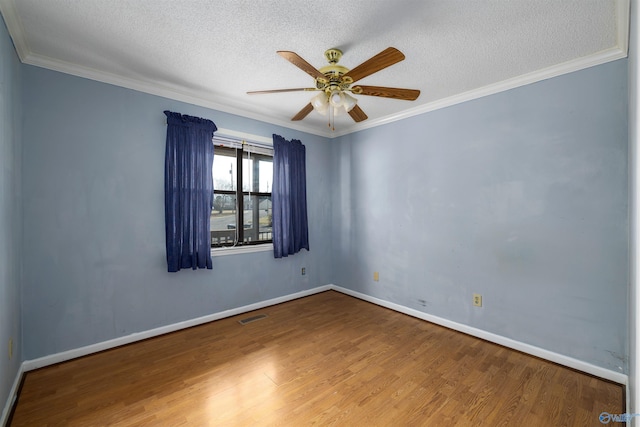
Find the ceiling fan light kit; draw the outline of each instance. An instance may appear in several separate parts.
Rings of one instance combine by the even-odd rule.
[[[342,105],[346,111],[347,112],[351,111],[354,108],[357,103],[357,99],[345,92],[344,94],[343,92],[343,100]]]
[[[311,103],[314,109],[323,116],[327,114],[329,108],[329,104],[328,97],[324,92],[318,94],[312,98]]]
[[[330,104],[334,107],[341,107],[344,101],[344,97],[343,93],[338,90],[333,90],[330,95],[329,98],[330,100]]]
[[[405,100],[415,100],[420,94],[420,90],[373,86],[352,86],[354,82],[392,65],[405,59],[405,55],[395,48],[390,47],[351,70],[338,64],[343,54],[341,50],[334,48],[325,51],[325,57],[330,64],[318,70],[294,52],[288,51],[277,51],[278,54],[314,78],[316,87],[309,88],[282,89],[246,92],[250,94],[260,94],[299,91],[320,91],[320,93],[314,96],[308,104],[290,120],[296,121],[304,119],[313,109],[322,115],[329,115],[329,127],[335,130],[333,119],[334,115],[349,114],[355,122],[359,122],[369,118],[357,104],[358,100],[350,94],[384,97]]]

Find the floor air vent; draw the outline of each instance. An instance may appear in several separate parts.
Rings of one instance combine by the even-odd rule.
[[[240,324],[245,325],[249,323],[263,319],[267,317],[267,315],[265,314],[260,314],[255,316],[254,316],[244,319],[238,321]]]

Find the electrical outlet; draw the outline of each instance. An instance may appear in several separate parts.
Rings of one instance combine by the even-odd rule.
[[[306,269],[307,268],[303,267],[301,269],[301,275],[306,275]]]
[[[8,349],[9,359],[12,359],[13,355],[13,339],[11,338],[10,337],[8,345]]]
[[[379,281],[379,271],[378,273],[377,271],[373,273],[373,280],[375,281]]]
[[[478,294],[473,294],[473,305],[478,307],[482,307],[482,295]]]

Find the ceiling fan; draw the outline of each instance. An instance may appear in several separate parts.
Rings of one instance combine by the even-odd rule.
[[[376,86],[352,85],[357,81],[405,59],[404,54],[394,47],[389,47],[351,70],[338,64],[343,52],[335,47],[324,52],[329,65],[317,69],[293,51],[277,51],[278,54],[314,78],[316,87],[252,91],[246,93],[251,94],[262,94],[301,91],[316,91],[320,93],[313,97],[310,103],[304,107],[290,120],[295,121],[302,120],[314,109],[322,115],[329,115],[329,126],[334,130],[333,120],[334,114],[348,113],[354,121],[360,122],[369,118],[357,104],[357,99],[349,94],[374,96],[413,101],[419,96],[420,90]]]

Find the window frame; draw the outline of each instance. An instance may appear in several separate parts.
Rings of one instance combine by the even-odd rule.
[[[213,243],[213,234],[215,230],[211,230],[211,256],[229,255],[235,253],[245,253],[272,250],[272,234],[269,239],[256,240],[260,233],[260,226],[245,230],[245,227],[237,227],[237,224],[245,224],[248,220],[245,216],[245,197],[252,197],[252,204],[259,203],[260,197],[267,197],[271,200],[272,192],[242,190],[248,172],[244,171],[243,161],[249,159],[255,162],[250,164],[256,165],[260,158],[273,160],[272,140],[269,144],[264,143],[267,138],[261,138],[263,142],[248,142],[244,139],[240,139],[220,137],[216,134],[213,139],[214,149],[214,163],[216,154],[222,149],[226,150],[227,157],[235,157],[235,163],[236,169],[234,179],[236,183],[235,190],[219,190],[214,187],[214,201],[217,196],[226,195],[235,197],[236,202],[234,216],[236,227],[236,233],[233,244]],[[259,176],[253,172],[253,182],[249,183],[251,189],[256,188],[259,183]],[[251,224],[256,224],[255,220],[259,213],[259,209],[251,209],[252,215]],[[253,240],[245,241],[247,230],[253,230],[254,236]],[[228,156],[232,149],[235,156]],[[212,215],[214,208],[212,206]]]

